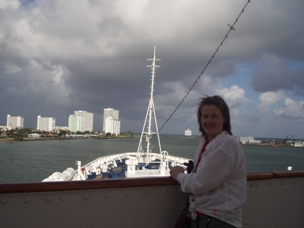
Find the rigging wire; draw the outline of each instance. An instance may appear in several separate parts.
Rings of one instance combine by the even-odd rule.
[[[208,67],[218,51],[219,51],[220,47],[224,44],[224,42],[228,37],[228,36],[232,30],[236,31],[234,27],[235,25],[238,21],[240,17],[245,10],[247,6],[250,2],[250,0],[248,0],[237,17],[232,25],[226,24],[229,26],[229,30],[228,31],[219,45],[207,63],[190,88],[184,97],[169,117],[161,127],[160,127],[158,132],[160,132],[167,123],[173,116],[178,109],[187,97],[194,87],[207,68]]]

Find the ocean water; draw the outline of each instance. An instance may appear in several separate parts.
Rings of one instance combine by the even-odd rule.
[[[0,184],[9,183],[19,183],[40,182],[55,172],[63,172],[67,167],[77,168],[76,161],[80,161],[85,164],[101,156],[117,153],[126,152],[133,152],[137,150],[139,139],[139,135],[134,138],[128,139],[82,139],[60,140],[30,141],[0,142]],[[299,148],[281,147],[255,146],[243,146],[247,164],[247,172],[286,171],[288,166],[292,166],[294,170],[304,170],[304,149]],[[192,158],[195,150],[198,144],[198,137],[188,137],[173,135],[160,135],[161,140],[162,150],[168,151],[170,155]],[[152,138],[152,143],[154,147],[152,152],[158,152],[159,150],[156,138]]]

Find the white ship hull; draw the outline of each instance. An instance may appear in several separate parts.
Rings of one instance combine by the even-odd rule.
[[[149,154],[149,159],[145,156],[140,156],[140,159],[137,159],[139,153],[135,152],[124,152],[126,153],[115,154],[107,156],[100,157],[82,167],[80,161],[77,162],[78,166],[78,169],[69,168],[62,172],[56,172],[49,177],[43,180],[43,182],[60,181],[69,181],[86,180],[97,179],[120,178],[127,178],[150,177],[166,177],[170,176],[169,171],[170,167],[177,166],[184,166],[184,162],[188,162],[188,159],[180,157],[172,156],[166,154],[152,153]],[[111,169],[106,173],[102,173],[100,167],[105,161]],[[143,164],[147,164],[147,160],[149,160],[150,167],[145,169]],[[121,168],[127,163],[130,165],[126,165],[126,169]],[[130,164],[130,161],[133,161],[133,164]]]

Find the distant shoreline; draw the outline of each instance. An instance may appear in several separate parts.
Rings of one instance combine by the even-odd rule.
[[[117,136],[113,136],[115,137],[91,137],[94,139],[127,139],[134,138],[134,136],[121,136],[123,137],[119,136],[121,137]]]
[[[11,138],[2,138],[1,137],[0,142],[11,142],[16,140],[12,138]]]
[[[131,139],[136,138],[137,135],[136,134],[132,136],[113,136],[93,137],[49,137],[29,138],[23,138],[19,139],[9,138],[0,138],[0,143],[3,142],[3,143],[8,142],[26,142],[41,141],[60,140],[65,140],[84,139],[97,139],[101,140],[120,139]],[[294,146],[286,145],[285,145],[280,142],[278,144],[274,144],[267,142],[266,142],[259,144],[241,144],[242,146],[251,147],[249,146],[264,147],[292,147]],[[190,137],[185,137],[186,138],[197,138],[194,136]],[[304,149],[304,147],[296,147],[294,148],[299,148]],[[181,135],[176,135],[174,136],[179,136],[183,137],[185,136]]]
[[[2,138],[1,137],[0,142],[12,142],[33,141],[37,141],[60,140],[67,140],[84,139],[119,139],[125,139],[134,138],[134,136],[114,136],[110,137],[68,137],[70,138],[62,137],[54,137],[36,138],[24,138],[20,139],[8,138]]]

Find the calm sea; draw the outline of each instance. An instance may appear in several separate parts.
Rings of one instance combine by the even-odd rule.
[[[16,183],[39,182],[48,177],[55,172],[63,172],[67,167],[77,168],[76,161],[81,161],[83,165],[101,156],[117,153],[126,152],[133,152],[137,150],[139,139],[139,135],[131,139],[83,139],[61,140],[30,141],[18,142],[0,142],[0,184],[7,183]],[[294,170],[304,170],[304,149],[297,148],[283,147],[251,146],[243,146],[247,162],[247,172],[259,172],[279,170],[287,170],[287,166],[292,166]],[[192,158],[195,150],[198,144],[198,138],[194,137],[187,138],[183,136],[171,135],[161,135],[162,150],[168,151],[170,155],[174,155],[188,158]],[[158,146],[155,141],[153,152],[158,152]]]

